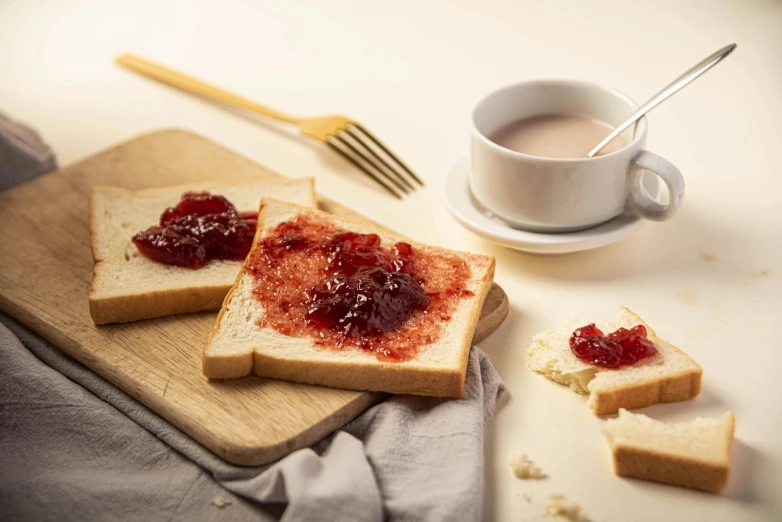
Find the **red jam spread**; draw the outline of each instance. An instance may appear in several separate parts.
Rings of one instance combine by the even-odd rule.
[[[379,360],[396,362],[411,360],[417,356],[419,348],[436,341],[445,323],[449,321],[460,299],[475,295],[464,288],[471,276],[470,267],[456,256],[420,251],[403,242],[385,247],[378,235],[349,232],[317,218],[301,216],[277,226],[248,257],[247,270],[255,277],[255,294],[264,306],[265,314],[259,326],[272,328],[287,336],[310,336],[317,344],[338,350],[354,348],[373,353]]]
[[[572,335],[569,342],[572,351],[576,357],[585,362],[606,368],[616,368],[626,365],[630,365],[654,355],[658,352],[647,337],[647,329],[641,324],[630,329],[620,328],[614,332],[606,335],[592,323],[576,330]]]
[[[186,192],[176,206],[167,208],[160,217],[160,224],[135,235],[131,240],[142,254],[153,261],[195,269],[200,268],[213,259],[226,260],[243,260],[250,251],[257,224],[257,213],[253,212],[240,213],[225,197],[205,192]]]

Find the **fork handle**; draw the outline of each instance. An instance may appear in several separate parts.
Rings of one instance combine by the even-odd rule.
[[[132,54],[124,54],[115,59],[117,63],[145,76],[181,90],[218,102],[237,107],[281,121],[289,123],[298,124],[302,119],[275,110],[191,77]]]

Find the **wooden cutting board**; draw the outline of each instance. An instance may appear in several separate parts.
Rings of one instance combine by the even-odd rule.
[[[308,446],[344,424],[387,395],[331,389],[253,377],[211,383],[201,375],[201,352],[206,338],[215,321],[216,313],[189,314],[119,325],[95,326],[89,315],[88,302],[93,266],[89,241],[88,194],[91,187],[98,184],[137,189],[204,181],[218,177],[226,180],[260,178],[277,175],[259,165],[201,137],[179,130],[165,130],[133,139],[57,172],[50,173],[0,194],[0,308],[103,377],[112,382],[226,460],[241,465],[259,465],[279,459],[291,451]],[[507,295],[495,284],[483,309],[474,340],[481,340],[498,326],[508,313]],[[320,199],[321,209],[346,217],[365,219],[337,203]]]

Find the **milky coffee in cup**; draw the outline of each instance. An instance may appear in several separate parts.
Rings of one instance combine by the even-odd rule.
[[[502,127],[489,137],[494,142],[508,149],[533,156],[553,158],[573,158],[584,157],[596,144],[600,142],[613,130],[612,126],[602,121],[587,116],[564,114],[544,114],[518,120]],[[624,137],[620,135],[606,145],[597,155],[604,155],[624,148],[628,143]]]
[[[484,208],[514,227],[528,231],[549,233],[577,231],[593,227],[626,213],[657,221],[667,220],[677,213],[684,195],[684,180],[679,170],[665,159],[645,149],[647,119],[643,118],[626,130],[600,156],[586,157],[588,151],[639,107],[632,100],[617,91],[590,83],[565,80],[539,80],[514,84],[490,93],[477,104],[471,118],[471,163],[469,186],[474,199]],[[655,195],[662,184],[669,195],[667,203],[657,201]],[[647,190],[647,182],[655,188]]]

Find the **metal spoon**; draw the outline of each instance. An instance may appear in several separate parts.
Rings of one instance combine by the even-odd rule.
[[[592,157],[623,131],[663,101],[671,96],[693,81],[722,60],[738,47],[734,43],[720,49],[697,64],[684,73],[656,94],[614,130],[587,154],[587,157]]]

